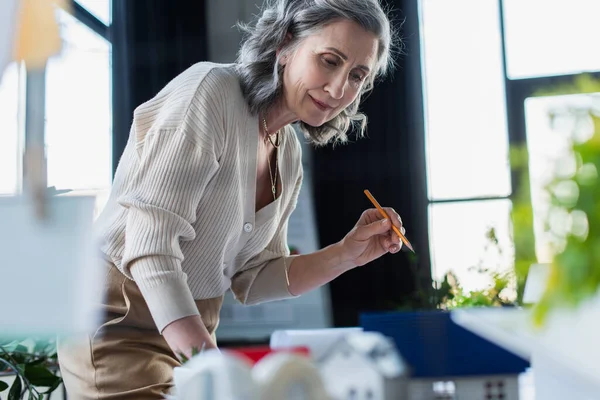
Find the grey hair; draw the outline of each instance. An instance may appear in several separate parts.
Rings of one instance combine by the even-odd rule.
[[[313,127],[299,120],[299,126],[309,141],[316,145],[324,145],[331,141],[342,143],[348,140],[347,133],[350,127],[357,128],[357,136],[362,137],[366,129],[367,117],[358,110],[362,96],[372,89],[376,78],[384,76],[388,70],[394,66],[394,52],[396,45],[396,32],[392,27],[386,13],[380,5],[378,0],[266,0],[262,8],[262,13],[254,24],[237,24],[244,34],[236,65],[237,72],[240,77],[242,91],[252,113],[258,114],[267,112],[280,98],[283,93],[281,75],[284,67],[280,65],[280,58],[295,51],[302,40],[337,20],[344,19],[353,21],[366,30],[373,33],[379,40],[377,59],[374,73],[370,74],[356,100],[334,118],[321,126]],[[292,35],[291,39],[286,41],[288,34]]]

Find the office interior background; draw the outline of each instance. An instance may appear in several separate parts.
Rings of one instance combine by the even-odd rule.
[[[380,202],[399,211],[416,254],[388,255],[364,267],[353,270],[328,285],[325,297],[331,326],[356,326],[361,312],[425,307],[419,293],[452,270],[465,290],[477,290],[489,284],[489,276],[472,269],[480,264],[500,272],[513,267],[515,251],[510,213],[519,179],[509,157],[511,147],[525,145],[529,152],[530,191],[535,211],[545,207],[538,195],[548,175],[544,156],[561,147],[550,142],[549,108],[568,102],[577,102],[578,94],[537,96],[541,92],[586,76],[599,76],[600,52],[594,51],[596,39],[600,37],[600,3],[593,0],[387,0],[404,42],[393,73],[378,83],[361,107],[368,116],[368,136],[343,146],[305,149],[310,177],[310,201],[314,210],[314,233],[321,248],[342,238],[369,203],[362,191],[369,188]],[[97,194],[97,213],[101,210],[110,188],[112,176],[127,140],[133,109],[156,94],[166,83],[196,61],[234,62],[241,36],[234,23],[249,20],[261,4],[252,0],[197,0],[193,1],[125,0],[77,0],[70,13],[59,11],[64,50],[48,62],[44,81],[48,183],[58,191],[69,190],[67,194]],[[0,108],[3,127],[0,136],[0,196],[21,192],[23,182],[24,111],[29,100],[26,95],[27,77],[23,66],[12,63],[0,81]],[[545,262],[548,256],[541,228],[532,227],[536,232],[536,262]],[[499,246],[490,248],[488,232],[493,227]],[[234,342],[249,340],[242,326]]]

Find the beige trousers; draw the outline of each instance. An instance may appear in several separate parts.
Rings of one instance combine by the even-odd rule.
[[[180,365],[178,360],[156,328],[145,302],[135,282],[128,279],[112,264],[107,264],[107,272],[104,304],[102,304],[103,322],[93,334],[76,337],[64,337],[58,339],[58,356],[60,368],[69,400],[108,399],[115,400],[138,399],[163,399],[172,387],[173,368]],[[196,305],[208,330],[213,336],[218,324],[223,297],[197,301]]]

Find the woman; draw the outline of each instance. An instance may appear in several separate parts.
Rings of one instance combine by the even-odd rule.
[[[388,19],[376,0],[279,0],[267,5],[255,26],[245,26],[246,35],[235,65],[197,63],[174,79],[152,99],[136,109],[129,141],[119,164],[108,203],[96,224],[103,241],[102,252],[107,270],[104,325],[84,340],[62,340],[58,348],[61,368],[70,398],[119,399],[160,398],[169,390],[173,367],[180,365],[176,354],[190,355],[193,348],[216,348],[214,334],[224,293],[230,288],[240,302],[250,304],[298,296],[326,283],[354,267],[361,266],[389,252],[397,253],[402,243],[391,231],[392,223],[403,229],[399,216],[388,208],[392,221],[382,220],[376,209],[365,210],[353,230],[340,241],[313,254],[290,256],[286,240],[288,218],[294,209],[302,181],[301,148],[290,123],[297,122],[308,139],[317,146],[333,141],[344,142],[350,125],[358,122],[362,134],[366,119],[356,111],[362,94],[371,89],[375,78],[384,73],[391,62],[390,51],[392,33]]]

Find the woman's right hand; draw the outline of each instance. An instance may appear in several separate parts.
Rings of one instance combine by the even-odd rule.
[[[206,328],[200,316],[195,315],[187,317],[174,321],[165,327],[162,333],[163,336],[176,356],[181,359],[181,353],[189,359],[192,357],[193,349],[197,350],[217,348],[216,344]]]

